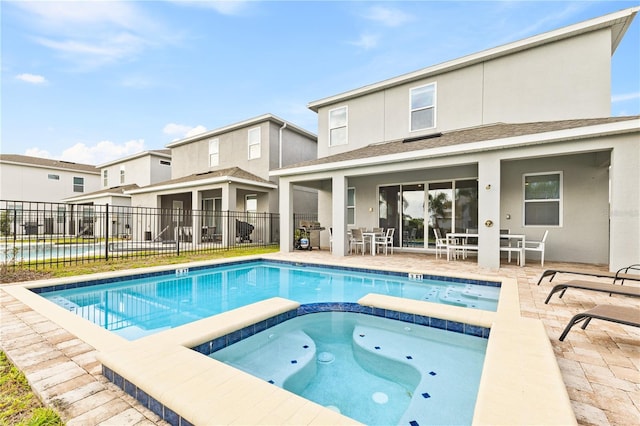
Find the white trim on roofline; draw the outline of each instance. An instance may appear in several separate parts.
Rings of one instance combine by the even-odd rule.
[[[458,69],[542,45],[605,28],[612,28],[612,43],[611,54],[613,54],[636,14],[640,9],[639,5],[561,28],[468,55],[415,71],[315,101],[308,103],[307,107],[316,112],[322,107],[396,86]]]
[[[66,203],[71,202],[75,202],[88,201],[94,199],[98,199],[108,197],[112,197],[131,198],[130,196],[121,192],[103,192],[96,194],[90,194],[74,197],[66,198],[62,200]]]
[[[288,169],[281,169],[270,172],[270,176],[276,176],[280,177],[302,175],[311,173],[324,172],[332,170],[339,170],[391,163],[404,162],[426,158],[443,157],[476,152],[506,149],[570,140],[591,138],[636,132],[640,132],[640,118],[630,120],[562,130],[531,134],[505,138],[460,144],[428,149],[405,152],[329,163],[324,163]]]
[[[166,184],[132,190],[124,191],[125,194],[132,194],[149,193],[169,190],[191,188],[196,188],[205,185],[217,184],[227,182],[231,182],[239,184],[244,184],[271,189],[276,189],[279,187],[275,184],[258,182],[251,180],[239,178],[231,176],[219,176],[213,178]]]
[[[170,153],[168,154],[162,153],[158,151],[154,150],[147,150],[134,154],[130,156],[111,161],[106,163],[100,164],[95,167],[102,168],[128,161],[145,156],[149,155],[150,156],[155,156],[160,157],[167,158],[171,159],[172,157]]]
[[[62,171],[70,173],[82,174],[101,175],[100,169],[99,171],[96,167],[96,171],[91,171],[82,169],[58,167],[49,165],[37,164],[32,163],[15,161],[7,160],[0,160],[0,163],[5,164],[15,165],[25,167],[30,167],[44,169]],[[74,164],[72,163],[66,163],[69,164]]]
[[[258,123],[268,121],[272,121],[281,126],[287,123],[287,128],[309,138],[317,140],[317,135],[302,128],[292,123],[278,117],[272,114],[268,113],[236,123],[222,127],[172,142],[166,145],[166,148],[173,148],[196,141],[209,138],[232,131],[246,127],[253,126]]]

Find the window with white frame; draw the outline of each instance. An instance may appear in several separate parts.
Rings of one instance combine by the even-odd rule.
[[[346,207],[347,211],[347,225],[355,225],[356,221],[355,220],[355,206],[356,202],[355,195],[355,187],[351,187],[347,189],[347,203]]]
[[[108,187],[108,170],[103,170],[103,185],[104,187]]]
[[[257,127],[249,130],[248,133],[248,159],[255,159],[260,158],[261,154],[261,128]]]
[[[60,176],[56,174],[48,174],[48,179],[51,180],[60,180]]]
[[[416,131],[435,127],[435,112],[436,86],[435,82],[430,84],[410,89],[410,131]]]
[[[82,177],[74,177],[73,180],[73,192],[84,192],[84,178]]]
[[[524,196],[524,226],[561,226],[562,210],[562,172],[549,172],[547,173],[526,174],[523,176]]]
[[[209,140],[209,167],[213,167],[218,166],[219,162],[219,140],[220,139],[217,138]]]
[[[125,167],[126,166],[122,165],[120,167],[120,184],[124,184],[125,182]]]
[[[329,146],[343,145],[348,143],[348,129],[347,125],[348,121],[348,110],[346,106],[338,108],[329,111]]]

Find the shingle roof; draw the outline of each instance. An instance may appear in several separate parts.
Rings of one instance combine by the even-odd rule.
[[[640,118],[639,116],[613,117],[590,119],[581,119],[511,124],[505,123],[500,123],[446,132],[439,134],[426,134],[420,137],[410,139],[404,139],[369,145],[365,147],[342,153],[291,165],[283,168],[288,169],[323,164],[383,156],[393,154],[479,142],[501,139],[505,138],[549,132],[633,120]]]
[[[264,179],[258,176],[248,172],[238,167],[234,167],[230,168],[222,169],[202,173],[198,173],[182,177],[161,182],[141,188],[145,190],[153,188],[182,183],[193,182],[220,177],[233,177],[244,180],[254,181],[257,183],[273,184],[273,182]]]
[[[43,158],[22,155],[10,154],[0,154],[0,162],[16,163],[21,164],[44,167],[69,170],[81,171],[91,173],[99,174],[99,170],[95,166],[86,164],[77,163],[59,160],[55,160]]]

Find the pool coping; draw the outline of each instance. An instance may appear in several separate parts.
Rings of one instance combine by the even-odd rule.
[[[357,422],[189,349],[199,343],[294,308],[298,303],[286,299],[274,298],[188,324],[131,342],[82,319],[32,292],[27,288],[48,286],[60,283],[112,278],[142,271],[128,270],[64,279],[44,280],[32,283],[7,286],[3,289],[100,351],[98,356],[104,368],[135,384],[153,399],[148,404],[159,403],[168,410],[167,420],[177,419],[180,424],[239,423],[243,424],[286,423],[313,424],[358,424]],[[462,322],[491,328],[479,391],[472,424],[576,424],[575,416],[550,343],[540,320],[521,317],[517,283],[514,279],[487,277],[488,281],[502,281],[501,294],[497,312],[490,312],[371,294],[358,301],[364,305]],[[162,266],[144,269],[147,273],[236,262],[239,258]],[[437,274],[459,278],[478,279],[479,274]],[[271,260],[268,255],[246,256],[240,260]],[[426,273],[421,268],[396,272]],[[162,375],[161,383],[155,378]],[[188,368],[176,368],[178,364]],[[179,412],[183,417],[174,417]]]

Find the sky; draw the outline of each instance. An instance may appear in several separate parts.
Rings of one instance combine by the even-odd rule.
[[[173,141],[270,113],[317,134],[317,115],[306,106],[314,101],[463,56],[630,7],[640,6],[640,1],[503,1],[499,2],[407,1],[380,2],[366,1],[117,1],[0,1],[1,28],[0,153],[19,154],[98,165],[147,150],[161,149]],[[637,15],[612,59],[612,116],[640,114],[640,19]]]

